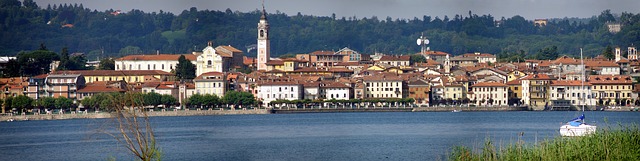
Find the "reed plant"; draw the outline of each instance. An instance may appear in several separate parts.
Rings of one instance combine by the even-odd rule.
[[[544,161],[597,161],[606,160],[625,161],[640,160],[640,131],[637,125],[621,126],[620,124],[617,128],[604,128],[596,133],[590,135],[579,137],[559,137],[534,144],[526,144],[521,141],[505,146],[496,147],[490,139],[486,140],[482,149],[473,149],[463,146],[458,146],[454,147],[448,159],[455,161],[523,161],[529,160]]]

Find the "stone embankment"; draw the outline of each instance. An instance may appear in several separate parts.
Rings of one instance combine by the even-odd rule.
[[[510,106],[483,106],[473,107],[461,106],[463,107],[455,106],[447,106],[439,107],[435,106],[437,107],[418,107],[413,109],[413,112],[450,112],[455,110],[456,111],[528,111],[529,109],[525,106],[516,106],[518,107]]]
[[[6,115],[0,116],[0,121],[5,121],[12,120],[16,121],[31,120],[50,120],[73,119],[85,119],[89,118],[93,119],[100,118],[111,118],[112,116],[110,113],[102,112],[97,113],[93,112],[84,113],[83,111],[78,113],[53,114],[19,115]],[[161,116],[193,116],[216,115],[224,115],[247,114],[269,114],[271,111],[264,109],[243,109],[231,110],[225,109],[227,110],[186,110],[164,111],[151,111],[147,114],[152,117]]]

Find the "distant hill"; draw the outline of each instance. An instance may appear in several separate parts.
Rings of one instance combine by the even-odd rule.
[[[532,20],[527,20],[520,16],[515,16],[508,18],[495,18],[490,15],[475,15],[470,10],[469,15],[456,15],[452,17],[434,17],[417,15],[415,19],[400,19],[369,17],[323,17],[304,15],[287,15],[283,13],[268,14],[271,34],[272,56],[295,53],[307,53],[319,50],[336,50],[347,47],[366,54],[378,52],[390,54],[412,54],[420,50],[415,41],[423,32],[431,41],[430,48],[456,55],[472,52],[481,52],[497,54],[501,58],[517,55],[527,58],[533,58],[547,48],[557,47],[559,55],[576,55],[581,47],[585,49],[585,55],[591,56],[602,53],[606,46],[620,46],[624,48],[632,44],[640,44],[640,14],[625,13],[615,16],[607,10],[592,18],[584,19],[550,19],[546,26],[535,26]],[[177,15],[166,12],[159,12],[146,13],[140,10],[122,11],[98,11],[85,8],[80,4],[68,4],[42,7],[30,0],[26,0],[22,3],[17,0],[1,0],[0,5],[0,55],[14,55],[20,51],[37,49],[42,42],[50,49],[57,52],[66,46],[71,53],[81,52],[86,54],[89,60],[94,60],[98,57],[116,57],[128,54],[177,53],[186,53],[202,50],[209,41],[213,41],[214,45],[231,45],[246,52],[248,47],[256,43],[257,34],[256,29],[260,15],[260,11],[244,12],[199,10],[191,8]],[[622,31],[615,33],[608,33],[606,22],[619,22],[623,24]],[[246,55],[256,55],[254,50]]]

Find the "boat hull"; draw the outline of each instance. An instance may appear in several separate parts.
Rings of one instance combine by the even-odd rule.
[[[560,129],[560,135],[563,136],[571,137],[574,136],[584,136],[586,135],[595,133],[597,127],[593,125],[581,124],[579,126],[563,125]]]

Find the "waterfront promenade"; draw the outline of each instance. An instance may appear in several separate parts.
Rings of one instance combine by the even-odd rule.
[[[163,116],[192,116],[215,115],[226,115],[249,114],[268,114],[271,112],[266,109],[236,109],[234,110],[225,109],[221,110],[181,110],[159,111],[149,111],[148,114],[150,117]],[[50,120],[71,119],[104,118],[112,118],[111,114],[106,112],[80,112],[76,113],[52,114],[45,114],[13,115],[6,115],[0,116],[0,121],[6,121],[12,119],[16,121],[31,120]]]
[[[325,113],[348,112],[450,112],[454,111],[467,112],[494,111],[531,111],[527,106],[481,106],[477,107],[469,106],[444,106],[422,107],[404,107],[400,106],[396,107],[349,107],[335,106],[337,107],[311,108],[289,108],[285,107],[281,108],[257,109],[225,109],[183,110],[149,111],[148,115],[152,117],[161,116],[195,116],[218,115],[233,115],[256,114],[276,114],[299,113]],[[108,118],[112,117],[110,113],[104,112],[74,112],[61,114],[57,113],[51,114],[39,114],[17,115],[4,115],[0,116],[0,121],[15,120],[13,121],[36,120],[49,120],[72,119],[85,119]],[[608,109],[608,108],[604,111],[637,111],[637,108],[622,108]]]

